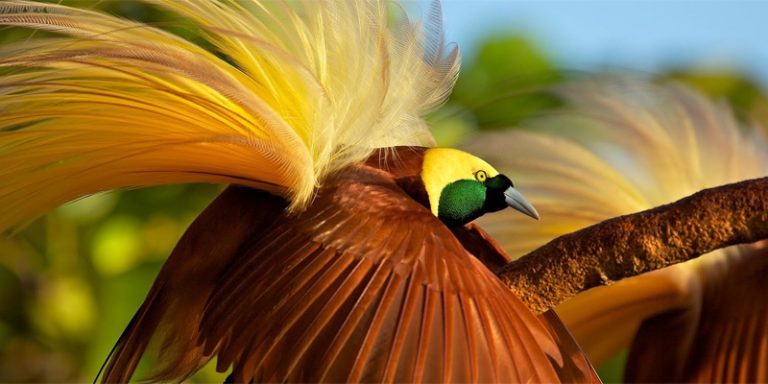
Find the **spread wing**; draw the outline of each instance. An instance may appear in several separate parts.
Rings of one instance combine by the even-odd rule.
[[[569,331],[553,309],[539,315],[539,319],[555,338],[561,354],[564,358],[563,363],[558,369],[559,378],[564,382],[601,382],[586,356]],[[490,270],[495,271],[511,261],[511,257],[505,253],[496,241],[480,227],[472,222],[464,226],[451,229],[454,235],[470,253],[484,263]]]
[[[233,366],[233,380],[327,382],[355,381],[440,382],[480,381],[487,382],[559,382],[558,372],[567,362],[556,344],[559,337],[526,308],[478,259],[474,258],[430,212],[404,194],[386,173],[362,166],[344,172],[325,185],[306,212],[289,215],[280,212],[286,203],[261,191],[230,187],[190,228],[167,263],[147,299],[117,347],[104,376],[105,381],[128,380],[150,337],[159,331],[163,366],[158,379],[181,379],[216,353],[220,370]]]

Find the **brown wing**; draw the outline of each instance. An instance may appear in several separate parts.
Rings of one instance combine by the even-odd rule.
[[[164,345],[157,360],[163,364],[157,375],[158,379],[183,379],[208,361],[211,356],[204,356],[197,340],[200,331],[199,322],[210,294],[226,275],[226,269],[246,244],[259,237],[284,210],[286,205],[284,200],[264,192],[243,188],[231,187],[224,192],[200,214],[182,237],[159,273],[144,302],[121,336],[109,357],[102,378],[102,382],[128,382],[145,351],[156,334],[165,334],[156,338]]]
[[[235,381],[314,381],[556,382],[564,359],[556,344],[556,338],[482,263],[472,256],[430,212],[404,194],[384,172],[365,167],[351,169],[328,181],[307,211],[293,216],[277,213],[285,204],[259,191],[231,187],[193,225],[167,263],[148,298],[116,350],[104,379],[108,381],[128,379],[133,368],[131,364],[142,352],[148,336],[156,330],[164,331],[163,361],[168,362],[160,378],[179,380],[216,353],[220,370],[232,366]],[[221,244],[213,241],[223,231]],[[176,275],[181,270],[189,272],[185,277]]]
[[[451,229],[455,237],[461,242],[462,246],[482,262],[489,270],[496,271],[508,263],[512,260],[490,236],[484,230],[474,223],[470,223],[464,226]]]
[[[559,378],[565,382],[601,382],[586,356],[571,334],[552,309],[538,316],[543,325],[555,339],[563,360],[561,365],[556,366]],[[506,254],[497,243],[478,225],[471,223],[465,226],[451,229],[453,233],[466,249],[486,265],[491,270],[495,271],[511,261],[511,257]]]
[[[644,321],[632,345],[625,377],[629,382],[696,382],[745,383],[768,382],[768,297],[765,293],[765,278],[768,274],[768,250],[745,246],[739,250],[732,248],[718,259],[699,264],[696,271],[700,285],[689,290],[694,298],[689,307],[663,313]]]

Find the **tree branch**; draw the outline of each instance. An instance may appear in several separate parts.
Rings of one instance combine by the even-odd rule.
[[[685,261],[714,250],[739,243],[749,243],[768,238],[768,177],[707,189],[673,203],[637,213],[607,220],[570,234],[559,237],[502,268],[498,275],[533,311],[542,312],[587,289]]]

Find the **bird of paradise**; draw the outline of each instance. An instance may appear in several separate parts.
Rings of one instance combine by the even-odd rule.
[[[705,188],[763,176],[768,172],[768,141],[763,130],[738,123],[726,105],[712,103],[696,92],[679,85],[654,85],[637,80],[615,78],[566,84],[556,92],[569,102],[564,111],[527,123],[527,129],[481,135],[463,146],[511,173],[533,193],[532,200],[548,220],[537,223],[525,222],[504,212],[480,218],[479,222],[510,255],[521,255],[558,236],[612,217],[637,212],[674,201]],[[560,305],[556,310],[594,363],[598,365],[625,347],[630,349],[624,379],[634,382],[768,382],[768,296],[763,294],[762,284],[768,268],[764,243],[725,248],[691,261],[590,290]]]
[[[198,30],[202,45],[149,25],[85,9],[24,1],[0,1],[0,25],[54,32],[51,36],[31,38],[2,48],[0,62],[0,230],[12,229],[67,201],[105,190],[161,184],[199,182],[232,184],[193,222],[163,267],[149,293],[111,353],[101,379],[108,382],[129,380],[143,354],[157,345],[157,380],[183,380],[216,356],[219,371],[231,370],[231,381],[481,381],[516,382],[593,381],[597,379],[578,347],[552,313],[536,317],[487,268],[510,260],[472,220],[510,206],[532,217],[538,213],[501,173],[481,159],[459,150],[434,147],[422,115],[443,101],[452,88],[458,69],[458,53],[442,39],[439,4],[432,7],[424,24],[413,22],[389,2],[320,2],[162,1],[147,1],[177,15]]]

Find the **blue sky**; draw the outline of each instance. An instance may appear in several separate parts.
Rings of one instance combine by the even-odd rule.
[[[631,70],[637,72],[651,72],[677,64],[702,68],[738,68],[757,77],[764,86],[768,86],[768,1],[509,1],[492,1],[444,0],[443,7],[447,39],[459,43],[465,58],[470,57],[475,48],[475,44],[488,34],[499,31],[522,31],[531,36],[565,69],[581,71],[606,67]]]

